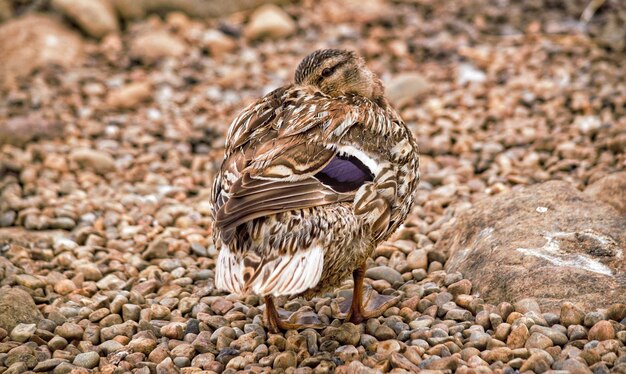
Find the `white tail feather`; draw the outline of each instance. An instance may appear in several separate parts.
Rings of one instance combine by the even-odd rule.
[[[225,290],[241,295],[246,290],[251,290],[254,294],[279,296],[286,295],[296,295],[316,286],[320,280],[323,271],[324,255],[322,248],[317,246],[298,251],[292,255],[283,255],[270,262],[265,263],[257,272],[259,272],[250,284],[245,284],[243,280],[243,265],[242,260],[237,260],[237,256],[231,252],[227,246],[223,246],[220,251],[216,266],[215,284],[218,289]]]

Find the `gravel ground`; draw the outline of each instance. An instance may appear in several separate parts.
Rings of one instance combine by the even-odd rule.
[[[625,14],[610,1],[597,12],[588,32],[578,19],[586,2],[535,1],[525,2],[454,1],[337,2],[324,0],[238,13],[215,20],[196,20],[176,12],[124,23],[124,31],[100,37],[81,35],[82,60],[71,67],[48,66],[8,83],[0,92],[0,280],[0,373],[44,372],[63,373],[287,372],[308,373],[414,372],[425,371],[472,373],[562,370],[579,373],[626,373],[626,305],[616,304],[606,309],[583,311],[566,301],[557,313],[542,311],[533,298],[490,305],[472,292],[472,284],[459,273],[445,272],[446,255],[432,249],[456,213],[489,196],[552,179],[566,180],[580,189],[609,174],[626,168],[626,87],[623,49],[601,23]],[[279,307],[292,311],[309,306],[328,324],[327,329],[268,334],[261,323],[263,305],[255,295],[242,298],[217,292],[213,286],[216,250],[210,238],[209,189],[221,158],[225,132],[231,119],[248,103],[290,80],[296,65],[303,56],[322,46],[357,49],[387,84],[388,94],[421,144],[421,181],[415,208],[403,228],[375,251],[365,281],[381,293],[401,293],[401,301],[381,317],[356,326],[336,319],[336,299],[352,287],[350,280],[338,291],[312,299],[278,300]]]

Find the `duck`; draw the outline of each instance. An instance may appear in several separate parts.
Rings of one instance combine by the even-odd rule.
[[[297,65],[293,82],[272,91],[247,107],[233,120],[226,135],[224,158],[215,178],[211,194],[213,221],[212,236],[219,251],[215,267],[215,288],[237,295],[258,295],[264,302],[263,322],[270,332],[316,326],[320,323],[310,313],[285,319],[276,309],[275,298],[283,296],[311,298],[334,289],[353,276],[353,293],[341,305],[346,320],[357,324],[380,315],[399,298],[364,289],[364,281],[367,261],[378,244],[388,238],[404,221],[412,208],[419,179],[419,149],[411,132],[386,98],[382,81],[367,67],[363,58],[353,51],[340,49],[322,49],[309,54]]]

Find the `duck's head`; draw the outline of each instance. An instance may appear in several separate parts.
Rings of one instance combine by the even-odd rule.
[[[296,69],[295,78],[295,84],[304,86],[310,85],[315,87],[327,95],[335,97],[349,94],[359,95],[377,102],[383,101],[384,89],[380,79],[366,67],[363,59],[352,51],[333,49],[325,49],[315,51],[303,59]]]

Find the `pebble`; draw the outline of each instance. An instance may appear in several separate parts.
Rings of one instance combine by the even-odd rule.
[[[525,347],[529,350],[535,348],[544,350],[549,347],[553,346],[553,341],[549,338],[543,334],[539,332],[533,332],[525,343]]]
[[[538,351],[532,354],[522,365],[519,372],[522,372],[530,370],[539,373],[548,371],[551,367],[554,360],[551,355],[544,351]]]
[[[108,2],[103,0],[53,0],[51,4],[69,18],[89,35],[96,38],[100,38],[110,33],[114,33],[118,31],[119,27],[116,15],[112,5]]]
[[[273,368],[279,370],[284,370],[290,368],[296,367],[297,361],[296,353],[291,351],[286,351],[278,354],[274,360],[273,364]]]
[[[426,93],[431,87],[430,82],[421,74],[417,72],[406,72],[408,73],[403,73],[396,76],[387,84],[387,96],[391,102],[396,107],[401,107],[401,106],[422,94]]]
[[[541,312],[538,302],[533,298],[525,298],[514,303],[514,307],[517,312],[524,314],[528,312],[534,312],[540,314]]]
[[[560,315],[561,319],[561,323],[566,327],[568,327],[571,325],[582,325],[585,315],[583,311],[570,302],[564,302],[561,307],[561,311]]]
[[[45,287],[45,283],[40,279],[34,276],[27,274],[20,274],[15,277],[16,282],[20,285],[31,289],[41,288]]]
[[[22,343],[28,340],[32,337],[36,330],[36,324],[26,324],[20,323],[12,330],[10,336],[12,340]]]
[[[84,329],[79,325],[74,323],[66,322],[59,326],[55,330],[55,334],[56,334],[70,341],[76,339],[80,339],[83,335]]]
[[[341,346],[334,351],[337,355],[343,362],[348,363],[352,361],[357,360],[359,357],[359,353],[356,347],[352,345],[343,345],[345,346]]]
[[[402,275],[397,271],[392,268],[385,266],[374,267],[366,270],[365,277],[375,280],[384,280],[388,282],[388,283],[392,285],[397,282],[403,282]]]
[[[343,324],[337,328],[331,327],[327,328],[325,333],[326,337],[335,341],[342,345],[357,345],[361,337],[358,326],[348,322]]]
[[[131,109],[133,108],[142,102],[147,101],[152,97],[153,93],[152,85],[148,82],[133,82],[114,90],[110,91],[106,101],[108,106],[114,109]],[[148,252],[150,249],[149,245]]]
[[[613,339],[615,338],[615,331],[612,324],[608,321],[603,320],[598,322],[590,328],[588,333],[589,339],[593,340],[597,340],[601,341]]]
[[[140,34],[131,40],[129,53],[134,57],[148,64],[155,63],[161,59],[168,57],[180,57],[186,52],[187,47],[184,41],[177,36],[166,31],[152,30]]]
[[[407,263],[410,269],[414,270],[417,269],[427,269],[428,265],[428,260],[426,251],[422,249],[417,249],[410,252],[407,257]]]
[[[80,353],[74,358],[73,363],[74,365],[90,369],[97,367],[100,361],[100,357],[97,352],[92,351],[90,352]]]
[[[66,363],[67,361],[63,359],[51,358],[39,362],[33,369],[33,371],[38,372],[50,372],[63,363]]]
[[[71,152],[70,159],[78,163],[80,167],[92,170],[101,173],[106,173],[116,169],[115,161],[108,153],[94,149],[80,148]]]
[[[244,35],[250,40],[255,40],[264,38],[277,39],[283,38],[291,35],[295,33],[297,28],[296,24],[291,17],[278,6],[271,4],[266,4],[255,10],[244,30]]]
[[[524,347],[525,344],[530,335],[527,326],[524,324],[520,324],[515,327],[511,329],[511,331],[508,336],[506,343],[509,348],[514,349]]]
[[[75,284],[71,280],[65,279],[61,280],[54,285],[54,290],[61,295],[66,295],[76,290],[77,288]]]

